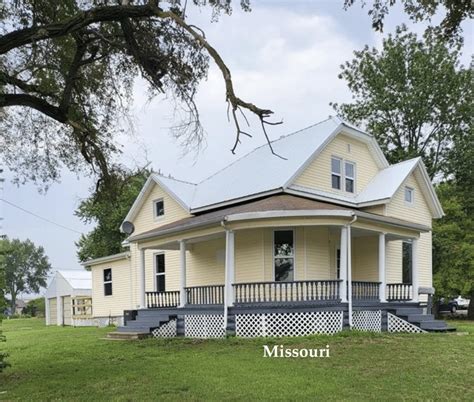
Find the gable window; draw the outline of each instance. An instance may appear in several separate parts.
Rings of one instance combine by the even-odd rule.
[[[342,169],[341,170],[342,160],[340,159],[332,156],[331,161],[331,178],[332,188],[335,189],[341,189],[341,185]]]
[[[154,214],[155,218],[159,218],[163,216],[164,216],[164,203],[163,199],[159,199],[154,201]]]
[[[276,230],[274,233],[274,273],[275,281],[294,281],[294,234],[293,230]]]
[[[155,265],[156,287],[156,291],[161,292],[165,292],[166,290],[165,275],[165,255],[163,254],[156,254],[155,257]]]
[[[106,296],[111,296],[112,294],[112,271],[109,267],[109,269],[104,269],[103,272],[104,294]]]
[[[414,200],[414,189],[409,187],[405,187],[405,202],[409,204],[413,204]]]
[[[345,161],[344,167],[345,166],[344,172],[345,176],[345,191],[348,192],[354,193],[355,170],[355,165],[354,163]]]
[[[405,284],[412,284],[412,266],[413,262],[412,257],[412,242],[403,242],[402,247],[402,282]]]

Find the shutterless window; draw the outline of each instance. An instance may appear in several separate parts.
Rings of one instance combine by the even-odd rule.
[[[348,192],[354,193],[355,172],[355,167],[354,163],[345,161],[345,191]]]
[[[275,281],[294,281],[294,234],[292,230],[279,230],[274,232],[274,271]]]
[[[402,282],[405,284],[411,284],[412,282],[413,257],[412,252],[412,242],[403,242],[402,249]]]
[[[405,187],[405,201],[410,204],[412,204],[414,200],[414,189],[413,189],[409,187]]]
[[[331,178],[332,188],[335,189],[341,189],[341,179],[342,173],[341,168],[342,160],[338,158],[332,157],[331,160]]]
[[[112,270],[110,269],[104,269],[103,272],[104,293],[105,296],[109,296],[112,295]]]
[[[156,289],[158,292],[162,292],[166,291],[165,274],[165,255],[163,254],[157,254],[158,255],[155,255],[156,277]]]
[[[155,200],[154,203],[154,209],[155,217],[160,217],[164,215],[164,202],[161,198],[160,200]]]

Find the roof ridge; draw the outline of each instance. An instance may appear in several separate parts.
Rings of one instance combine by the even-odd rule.
[[[194,183],[187,181],[164,175],[159,173],[152,173],[155,175],[163,178],[172,180],[186,184],[193,185],[193,186],[197,186],[197,183]]]
[[[201,181],[196,184],[198,185],[210,179],[225,170],[246,157],[253,153],[264,146],[268,146],[268,142],[255,148],[239,158],[215,172]],[[328,118],[308,126],[285,135],[283,135],[276,139],[269,142],[272,144],[276,142],[306,130],[312,128],[329,120],[335,119],[330,115]]]
[[[390,165],[383,169],[381,170],[384,170],[401,165],[410,162],[414,162],[416,159],[416,162],[420,161],[422,159],[421,156],[418,156],[416,157],[402,161],[398,162],[394,164],[390,164]]]

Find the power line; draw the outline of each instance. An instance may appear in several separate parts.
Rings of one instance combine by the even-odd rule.
[[[17,205],[2,198],[0,198],[0,200],[9,205],[20,210],[33,216],[44,221],[69,231],[80,234],[84,234],[83,233],[65,226],[55,222],[36,214]]]

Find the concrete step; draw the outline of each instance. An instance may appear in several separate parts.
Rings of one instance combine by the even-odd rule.
[[[108,333],[106,337],[107,339],[116,340],[137,340],[147,338],[150,334],[147,332],[141,332],[137,331],[131,332],[125,332],[119,331],[120,327],[117,331]]]
[[[419,323],[419,327],[422,329],[427,330],[440,330],[440,329],[444,330],[448,328],[446,322],[439,320],[435,320],[431,321],[423,321]]]
[[[395,314],[398,316],[420,315],[423,314],[423,309],[421,308],[409,307],[411,308],[398,308],[395,310]]]
[[[431,315],[425,314],[411,314],[407,316],[401,316],[401,318],[403,318],[412,323],[419,323],[425,321],[432,321],[434,320],[434,316],[430,314]]]
[[[146,333],[150,333],[151,328],[147,326],[136,326],[132,327],[126,326],[122,326],[117,328],[117,332],[131,332],[131,333],[135,332]]]

